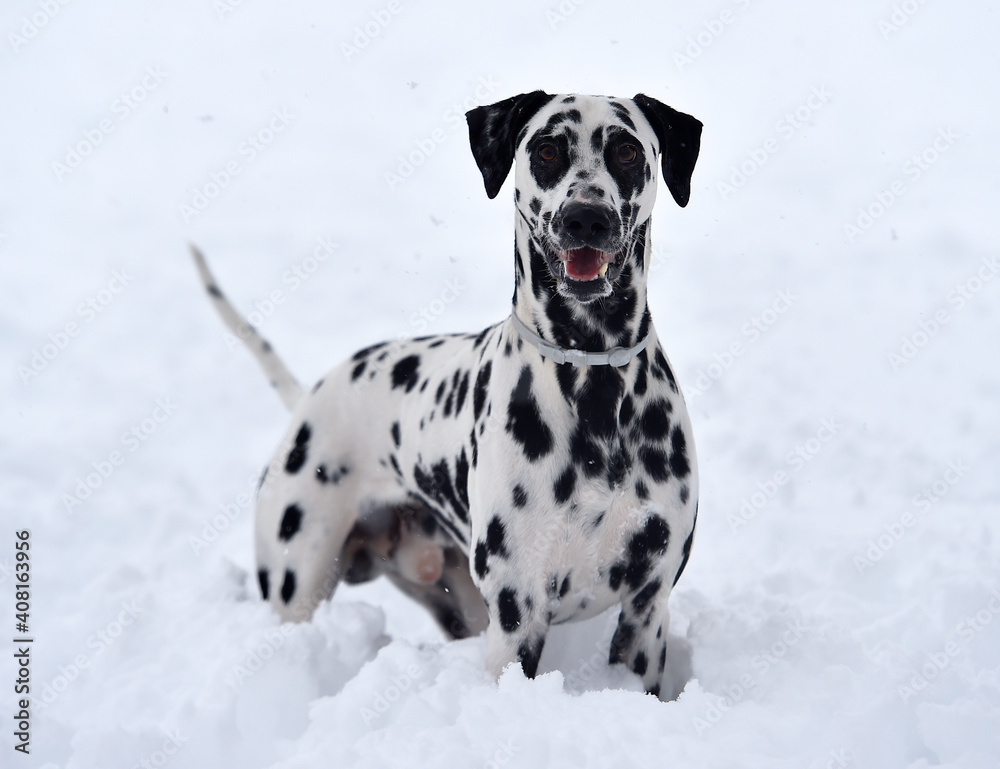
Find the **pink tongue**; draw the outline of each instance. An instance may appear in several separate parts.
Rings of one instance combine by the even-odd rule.
[[[597,277],[599,270],[604,263],[602,251],[588,247],[567,251],[567,258],[565,263],[567,276],[577,280],[592,280]]]

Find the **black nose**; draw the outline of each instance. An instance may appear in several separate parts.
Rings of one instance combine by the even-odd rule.
[[[605,240],[610,233],[611,225],[611,216],[606,208],[579,203],[566,206],[562,216],[563,226],[567,234],[584,242],[599,242]]]

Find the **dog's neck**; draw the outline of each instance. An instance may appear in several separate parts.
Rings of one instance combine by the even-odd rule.
[[[529,225],[519,216],[515,228],[515,287],[512,310],[528,328],[534,330],[546,341],[562,348],[598,352],[616,347],[631,348],[652,331],[650,316],[646,301],[646,287],[650,245],[648,220],[637,228],[627,250],[623,268],[609,296],[584,304],[559,293],[539,246],[531,237]]]

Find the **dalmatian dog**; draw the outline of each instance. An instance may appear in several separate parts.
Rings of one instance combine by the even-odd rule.
[[[251,334],[248,342],[293,414],[285,439],[268,466],[257,498],[256,545],[260,591],[285,620],[306,620],[339,583],[383,573],[429,609],[453,638],[486,630],[486,668],[496,676],[515,661],[533,678],[550,625],[589,618],[619,604],[621,610],[609,653],[609,663],[624,663],[642,679],[646,691],[658,696],[665,664],[669,595],[688,562],[696,522],[698,479],[691,425],[679,388],[653,326],[646,300],[651,251],[650,218],[656,193],[658,165],[675,203],[686,206],[702,128],[699,121],[641,93],[631,99],[549,94],[537,90],[467,112],[472,150],[490,198],[495,198],[514,167],[515,230],[513,307],[510,317],[477,333],[435,336],[366,346],[304,392],[263,339]],[[241,322],[205,268],[202,279],[232,329]]]

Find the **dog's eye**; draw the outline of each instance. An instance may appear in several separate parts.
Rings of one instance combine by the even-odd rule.
[[[544,161],[549,162],[554,161],[558,153],[556,148],[554,145],[546,143],[539,146],[536,151],[538,158]]]
[[[627,164],[632,163],[637,159],[638,155],[637,149],[632,144],[622,144],[618,149],[617,156],[620,163]]]

